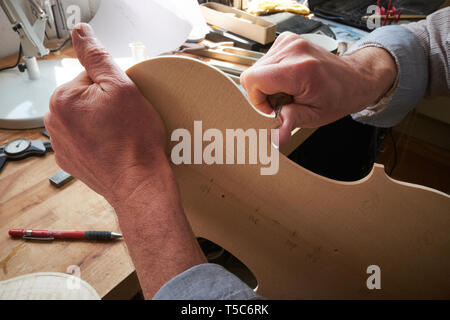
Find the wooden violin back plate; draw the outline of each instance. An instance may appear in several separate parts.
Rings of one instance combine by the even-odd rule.
[[[280,153],[278,174],[261,176],[261,164],[190,164],[172,165],[180,188],[185,212],[196,235],[213,241],[232,253],[253,272],[258,282],[257,293],[269,299],[318,299],[427,298],[450,298],[450,196],[425,187],[395,181],[386,176],[382,166],[376,164],[371,173],[363,180],[351,183],[334,181],[315,174],[299,166]],[[159,57],[134,66],[127,73],[160,114],[165,124],[169,139],[174,129],[185,128],[193,133],[193,121],[202,120],[203,131],[214,127],[225,133],[225,129],[271,129],[279,124],[278,120],[263,116],[255,110],[233,82],[218,70],[196,60],[179,57]],[[372,265],[380,266],[381,289],[369,289],[367,268]],[[177,142],[169,142],[169,152]],[[268,141],[267,146],[273,152],[277,152]]]

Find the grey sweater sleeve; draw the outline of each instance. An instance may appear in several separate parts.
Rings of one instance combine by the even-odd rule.
[[[347,54],[351,53],[366,47],[379,47],[384,49],[392,55],[397,66],[398,73],[396,81],[390,91],[379,101],[360,112],[352,115],[354,119],[360,122],[380,127],[392,127],[401,121],[417,104],[426,94],[431,96],[450,95],[449,67],[450,43],[449,33],[450,29],[450,8],[446,8],[436,12],[423,21],[400,26],[390,26],[379,28],[374,31],[354,45]]]
[[[253,300],[262,299],[251,288],[234,275],[219,265],[210,263],[206,263],[195,266],[176,276],[163,285],[153,298],[155,300]]]
[[[419,40],[424,50],[429,69],[429,78],[427,95],[436,96],[449,95],[450,91],[450,72],[449,68],[450,46],[450,7],[438,11],[427,17],[427,19],[414,23],[404,25],[404,27],[411,31]]]

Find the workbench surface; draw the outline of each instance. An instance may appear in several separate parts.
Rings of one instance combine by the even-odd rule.
[[[73,181],[61,189],[57,189],[50,184],[48,178],[61,169],[56,165],[53,152],[41,157],[27,159],[15,162],[7,162],[0,175],[0,281],[25,274],[39,272],[65,272],[76,266],[80,267],[80,277],[93,286],[101,297],[111,294],[116,287],[125,280],[134,280],[127,285],[129,294],[120,298],[131,298],[139,289],[132,263],[123,240],[98,242],[76,241],[57,241],[41,242],[10,239],[7,230],[16,228],[74,230],[102,230],[120,232],[115,213],[111,206],[104,199],[78,180]],[[19,137],[30,139],[48,139],[41,135],[39,130],[0,130],[0,145]]]
[[[7,231],[14,228],[80,230],[102,230],[120,232],[115,212],[102,196],[98,195],[77,179],[59,190],[52,186],[48,178],[60,170],[55,161],[53,152],[41,157],[34,157],[15,162],[7,162],[0,174],[0,281],[35,272],[73,272],[74,266],[79,266],[80,277],[94,287],[98,294],[103,298],[116,298],[129,299],[139,291],[139,286],[132,262],[128,254],[124,240],[106,242],[62,241],[37,242],[10,239]],[[18,137],[46,140],[40,133],[41,128],[31,130],[0,130],[0,146]],[[73,49],[69,47],[61,53],[53,54],[49,57],[59,59],[74,56]],[[17,57],[13,56],[0,60],[0,66],[13,64]]]

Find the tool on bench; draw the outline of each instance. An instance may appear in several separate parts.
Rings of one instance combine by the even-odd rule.
[[[60,170],[51,177],[49,179],[50,183],[57,188],[61,188],[74,179],[75,178],[68,173],[62,170]]]
[[[11,141],[4,146],[0,146],[0,171],[7,160],[13,161],[20,160],[33,156],[42,156],[49,152],[53,151],[50,141],[33,140],[29,140],[24,138],[21,138]]]
[[[264,56],[264,54],[259,52],[238,48],[233,46],[233,42],[226,42],[214,43],[203,41],[202,43],[196,44],[190,43],[186,43],[182,46],[178,52],[182,52],[194,54],[200,56],[231,62],[250,66],[254,64],[256,61]]]
[[[216,26],[210,25],[210,33],[206,34],[205,39],[211,41],[215,43],[222,42],[233,42],[234,46],[244,49],[261,52],[267,52],[272,44],[272,43],[265,45],[260,44],[255,41],[251,40],[230,32],[222,28]]]
[[[50,139],[50,135],[48,131],[44,128],[44,129],[41,130],[41,134],[45,136]]]
[[[259,52],[233,47],[233,42],[227,42],[213,43],[204,41],[201,43],[185,43],[178,52],[183,52],[224,61],[251,66],[258,60],[264,56],[264,54]],[[293,102],[293,97],[285,93],[278,93],[273,95],[269,95],[267,99],[275,112],[275,118],[277,118],[281,110],[282,106],[289,104]],[[238,85],[240,85],[240,79],[239,77],[244,70],[228,66],[224,66],[215,62],[209,62],[209,64],[217,68],[222,71]]]
[[[113,232],[105,231],[57,231],[41,230],[19,229],[9,229],[9,235],[16,238],[20,237],[26,240],[43,240],[49,241],[57,239],[64,239],[87,240],[112,240],[122,238],[122,234]]]
[[[246,70],[227,66],[214,62],[210,61],[208,64],[215,67],[224,72],[230,75],[233,75],[238,77]]]
[[[74,179],[74,177],[62,170],[60,170],[51,177],[49,179],[50,183],[57,188],[61,188]],[[50,138],[50,134],[45,128],[41,130],[41,134],[42,134],[47,137]]]

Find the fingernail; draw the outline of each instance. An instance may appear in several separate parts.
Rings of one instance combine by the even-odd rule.
[[[271,132],[271,142],[273,146],[277,149],[279,148],[279,130],[278,128],[276,129],[272,129]]]
[[[84,37],[93,37],[93,33],[92,29],[89,24],[84,23],[80,23],[75,27],[76,31],[77,32],[79,36]]]

